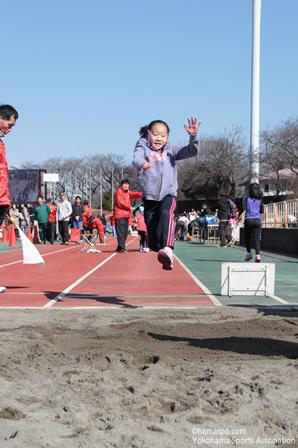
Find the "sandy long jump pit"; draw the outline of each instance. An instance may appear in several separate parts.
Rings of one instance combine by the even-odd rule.
[[[275,308],[215,307],[211,308],[142,310],[136,309],[100,309],[1,310],[0,407],[0,448],[55,448],[59,447],[168,448],[202,446],[298,447],[298,311]]]

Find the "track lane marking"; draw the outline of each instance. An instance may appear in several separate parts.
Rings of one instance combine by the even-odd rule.
[[[75,282],[59,294],[53,299],[43,306],[43,308],[49,308],[56,304],[59,300],[66,296],[72,289],[78,285],[92,274],[98,269],[105,264],[115,256],[117,255],[117,251],[110,256],[90,271],[80,278]],[[125,245],[127,246],[137,239],[139,237],[136,237],[128,243]]]
[[[211,292],[194,274],[190,271],[178,257],[174,254],[174,256],[175,258],[186,271],[195,282],[205,293],[215,306],[223,306],[223,305]]]
[[[40,254],[42,257],[47,256],[53,254],[54,254],[65,251],[75,248],[75,246],[74,246],[72,247],[71,247],[63,249],[48,253],[44,254]],[[20,260],[6,264],[2,265],[0,265],[0,269],[1,268],[12,265],[16,264],[21,263],[23,262],[23,258],[22,260]]]

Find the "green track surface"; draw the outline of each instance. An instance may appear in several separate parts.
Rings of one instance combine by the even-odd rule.
[[[282,304],[274,299],[261,296],[221,296],[221,264],[224,262],[244,262],[244,258],[246,254],[245,248],[240,246],[234,246],[230,248],[220,248],[213,244],[204,244],[193,242],[184,241],[175,243],[175,254],[183,263],[210,291],[223,305],[256,305],[263,306],[274,305],[281,306]],[[284,255],[266,251],[261,251],[261,262],[275,263],[275,295],[284,300],[290,305],[298,305],[298,257]],[[247,263],[254,263],[254,259]]]
[[[20,249],[21,247],[22,249],[22,246],[20,242],[18,241],[17,240],[18,248],[9,248],[8,246],[9,242],[5,243],[0,242],[0,253],[3,252],[7,252]]]

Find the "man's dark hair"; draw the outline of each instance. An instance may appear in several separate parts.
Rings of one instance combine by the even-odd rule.
[[[224,191],[225,190],[220,189],[218,192],[218,195],[221,197],[227,196],[226,195]]]
[[[80,199],[81,201],[81,196],[77,195],[79,196],[76,196],[75,200]]]
[[[84,205],[88,205],[88,200],[84,200]]]
[[[49,198],[47,198],[46,201],[46,203],[51,203],[52,200]]]
[[[130,181],[128,179],[124,179],[122,180],[120,185],[122,186],[124,184],[129,184],[130,186]]]
[[[95,218],[92,214],[89,218],[90,221],[93,221]]]
[[[43,199],[43,197],[44,196],[40,195],[36,198],[39,199],[39,198]]]
[[[17,120],[19,115],[18,116],[18,112],[12,106],[4,104],[0,105],[0,116],[5,120],[9,120],[13,115],[16,120]]]

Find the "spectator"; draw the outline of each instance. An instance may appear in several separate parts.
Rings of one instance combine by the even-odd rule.
[[[8,166],[6,158],[6,150],[2,138],[10,132],[15,124],[18,117],[18,113],[12,106],[8,105],[1,105],[0,108],[0,171],[1,175],[0,180],[0,224],[2,224],[4,218],[6,213],[8,216],[8,210],[11,202],[10,198],[9,185]],[[0,293],[4,293],[7,288],[0,286]]]
[[[117,237],[116,232],[116,228],[114,214],[113,214],[110,219],[112,230],[112,238],[116,238]]]
[[[121,185],[117,190],[115,194],[114,205],[114,214],[116,225],[118,244],[116,252],[121,253],[126,253],[125,243],[127,238],[128,232],[129,217],[133,208],[131,205],[130,199],[139,198],[143,197],[141,192],[133,192],[129,190],[130,183],[128,179],[123,179],[121,182]]]
[[[54,244],[54,242],[56,238],[56,215],[57,209],[56,205],[52,204],[51,199],[47,199],[47,205],[48,205],[50,209],[50,213],[48,218],[47,233],[47,237],[50,244]]]
[[[66,193],[61,193],[61,201],[58,205],[57,210],[57,218],[59,225],[59,231],[62,239],[62,243],[60,244],[67,245],[69,244],[69,224],[70,218],[72,214],[72,208],[71,204],[66,198]]]
[[[13,218],[14,220],[14,224],[19,227],[20,221],[20,213],[17,207],[16,208],[16,204],[12,204],[9,210],[9,216]],[[19,233],[16,227],[14,227],[15,233],[16,233],[16,237],[19,237]]]
[[[219,223],[219,227],[218,229],[219,233],[220,243],[219,247],[223,248],[227,247],[226,240],[228,240],[229,244],[232,240],[232,239],[231,235],[228,235],[226,231],[230,218],[230,202],[225,193],[223,190],[219,190],[218,195],[219,200],[218,202],[217,215],[220,222]]]
[[[92,214],[89,218],[90,227],[92,230],[96,228],[98,232],[98,235],[100,239],[100,242],[103,243],[104,231],[104,227],[102,222],[99,217],[94,217]]]
[[[41,243],[46,244],[47,235],[48,223],[48,218],[51,212],[50,208],[47,204],[43,203],[43,198],[42,196],[38,196],[37,200],[37,204],[35,207],[35,215],[36,219],[38,222],[39,232],[39,236]]]
[[[138,219],[137,228],[138,234],[140,237],[140,252],[149,252],[148,241],[147,229],[144,218],[144,207],[142,204],[139,208],[139,212]]]
[[[183,241],[186,233],[186,230],[189,224],[189,220],[184,214],[179,216],[176,225],[176,236],[177,240],[178,238],[182,241]]]
[[[82,222],[83,232],[88,232],[89,228],[89,219],[91,215],[92,217],[92,212],[88,204],[88,200],[84,200],[84,212],[82,216]]]
[[[258,183],[252,183],[249,188],[249,192],[248,196],[244,197],[241,210],[239,216],[244,210],[246,212],[244,225],[245,231],[245,242],[247,253],[245,257],[245,261],[248,261],[252,259],[251,246],[251,238],[253,238],[255,246],[256,257],[255,258],[255,262],[259,263],[261,259],[260,256],[261,227],[261,215],[264,210],[262,196],[262,192]]]
[[[106,214],[102,214],[100,217],[100,219],[104,227],[104,232],[106,232],[106,228],[107,222],[105,215]]]
[[[85,205],[81,204],[81,198],[82,197],[78,196],[75,198],[75,202],[72,206],[72,227],[82,229],[83,218],[84,210],[84,206]]]
[[[22,215],[22,226],[21,228],[24,233],[27,233],[28,225],[30,225],[30,217],[29,213],[28,206],[27,204],[24,204],[21,211]]]

